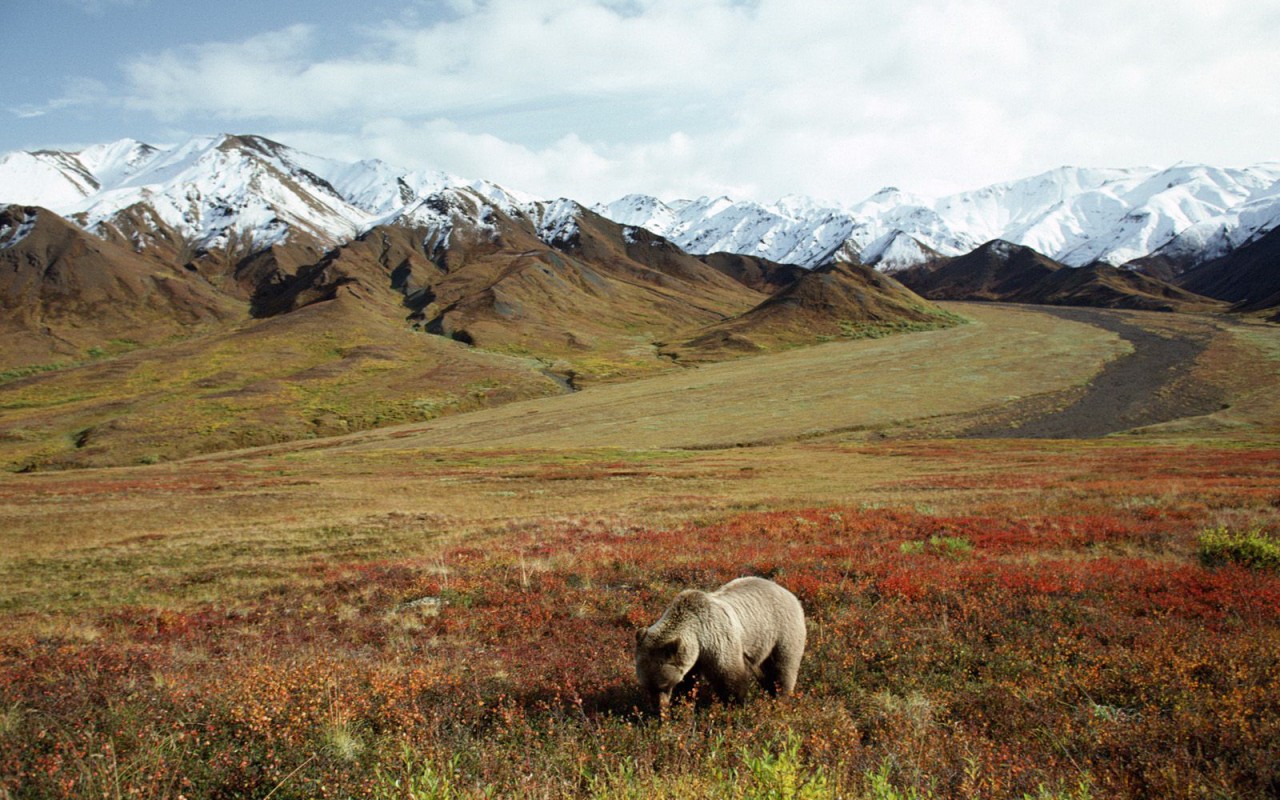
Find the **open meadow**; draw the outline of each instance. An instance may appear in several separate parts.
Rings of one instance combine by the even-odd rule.
[[[1021,307],[952,306],[971,322],[952,329],[828,344],[689,369],[395,427],[151,465],[0,476],[0,797],[352,797],[1257,798],[1280,794],[1280,326],[1219,317],[1105,312],[1128,328]],[[633,665],[634,629],[652,623],[681,588],[710,589],[744,573],[768,576],[793,591],[806,607],[809,640],[796,696],[727,707],[693,698],[661,721],[641,712]],[[1103,377],[1160,342],[1186,343],[1187,360],[1153,376],[1139,400],[1098,404]],[[1080,411],[1113,416],[1118,434],[1085,438],[993,438],[992,430],[1033,430],[1046,420],[1078,425]]]

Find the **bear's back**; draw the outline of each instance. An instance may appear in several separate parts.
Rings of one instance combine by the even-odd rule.
[[[800,609],[799,601],[791,592],[773,581],[761,577],[748,576],[735,579],[725,584],[710,595],[734,604],[754,604],[758,603],[775,604],[781,607]]]
[[[730,607],[745,632],[752,638],[759,636],[767,639],[804,637],[804,614],[800,602],[791,592],[774,582],[763,578],[751,576],[733,580],[711,593],[710,597]],[[768,647],[771,643],[762,641],[761,645]]]

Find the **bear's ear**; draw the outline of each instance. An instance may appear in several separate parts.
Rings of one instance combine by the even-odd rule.
[[[646,628],[638,628],[635,633],[636,643],[638,644],[642,643],[646,632]]]

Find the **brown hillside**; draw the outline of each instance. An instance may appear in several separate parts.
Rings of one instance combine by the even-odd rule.
[[[575,208],[576,224],[552,245],[540,241],[535,220],[515,210],[503,210],[476,194],[464,190],[439,193],[396,224],[379,227],[288,275],[285,269],[264,269],[252,302],[255,316],[277,316],[341,296],[351,296],[390,318],[481,348],[536,356],[587,379],[664,367],[651,343],[682,330],[728,318],[759,303],[764,296],[648,232],[619,225],[582,208]]]
[[[420,312],[425,329],[484,347],[571,361],[578,375],[601,377],[662,367],[652,343],[681,331],[730,317],[757,305],[764,296],[711,268],[662,239],[634,228],[628,237],[621,226],[584,209],[578,209],[577,231],[553,248],[538,240],[529,221],[494,211],[489,218],[497,234],[479,244],[473,234],[460,247],[453,242],[461,232],[455,229],[445,256],[447,274],[428,288],[432,299]]]
[[[682,361],[717,360],[743,354],[834,339],[885,335],[892,332],[936,328],[955,324],[957,319],[916,294],[893,278],[866,266],[839,263],[813,270],[751,310],[735,318],[708,326],[689,338],[664,348],[663,355]]]
[[[421,310],[431,297],[430,287],[446,273],[431,260],[426,251],[427,232],[417,227],[386,225],[372,229],[357,239],[327,253],[317,261],[303,265],[279,267],[273,254],[271,266],[281,279],[272,281],[270,272],[263,271],[267,280],[259,280],[252,298],[254,315],[264,317],[287,313],[316,302],[333,299],[342,291],[364,300],[393,316],[403,318]],[[241,275],[247,275],[250,263],[241,264]]]
[[[732,253],[719,252],[698,257],[706,264],[757,291],[767,294],[773,294],[790,285],[809,271],[805,268],[795,265],[779,263],[756,257]]]
[[[1280,227],[1226,256],[1193,269],[1180,278],[1180,285],[1189,290],[1233,303],[1236,311],[1261,311],[1280,308]]]
[[[1194,311],[1225,310],[1224,304],[1128,269],[1098,264],[1080,268],[1059,270],[1039,285],[1033,299],[1027,301],[1053,305],[1066,305],[1156,311]]]
[[[39,469],[116,465],[165,460],[247,446],[301,439],[416,421],[565,390],[534,361],[482,352],[443,338],[419,332],[348,293],[342,292],[333,300],[311,304],[291,313],[248,322],[217,332],[0,384],[0,469]]]
[[[141,255],[87,233],[52,212],[34,207],[10,206],[0,210],[0,330],[5,338],[3,368],[79,360],[89,355],[131,346],[154,343],[208,326],[224,324],[245,317],[244,310],[195,272]]]
[[[1037,285],[1064,266],[1030,248],[996,240],[985,244],[965,256],[939,260],[896,272],[894,276],[920,294],[933,300],[982,300],[1005,301],[1022,299],[1034,294]]]
[[[1069,268],[1030,248],[995,239],[967,254],[900,271],[894,275],[923,296],[933,300],[978,300],[1160,311],[1192,311],[1219,308],[1220,304],[1136,271],[1099,264],[1081,268]]]
[[[659,239],[580,210],[575,230],[552,246],[539,241],[536,222],[520,213],[507,214],[478,195],[457,192],[402,224],[385,226],[320,256],[317,248],[296,242],[255,253],[196,254],[183,267],[86,234],[47,211],[14,208],[3,220],[4,309],[10,365],[62,366],[0,381],[0,405],[8,409],[0,423],[0,453],[10,470],[105,465],[155,460],[411,421],[561,391],[575,380],[667,369],[653,341],[748,310],[765,297]],[[159,248],[160,257],[180,258],[178,250]]]

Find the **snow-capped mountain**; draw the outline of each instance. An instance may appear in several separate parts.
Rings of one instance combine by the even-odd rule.
[[[790,197],[768,205],[719,197],[668,203],[643,195],[630,195],[595,209],[615,221],[650,228],[692,253],[733,252],[811,267],[852,258],[890,270],[922,262],[936,255],[953,256],[968,252],[995,238],[1025,245],[1074,267],[1097,262],[1119,265],[1154,253],[1192,262],[1219,256],[1280,225],[1280,163],[1265,163],[1237,170],[1185,164],[1165,169],[1086,169],[1065,167],[1025,179],[932,199],[887,188],[855,205],[822,204]]]
[[[1116,265],[1153,254],[1187,266],[1227,254],[1280,225],[1280,162],[1235,169],[1183,164],[1168,168],[1094,169],[1065,167],[1027,178],[933,199],[889,187],[855,204],[826,203],[794,195],[766,204],[720,197],[669,202],[633,194],[593,210],[619,223],[656,232],[690,253],[731,252],[812,268],[835,262],[860,261],[890,272],[942,256],[962,255],[995,238],[1025,245],[1073,267],[1099,262]],[[580,206],[571,200],[548,201],[488,182],[472,181],[436,171],[409,171],[378,160],[347,162],[306,154],[262,137],[221,135],[196,138],[164,149],[128,139],[71,152],[47,150],[0,155],[0,202],[47,207],[90,231],[146,248],[150,231],[163,229],[197,251],[212,251],[235,242],[261,249],[301,235],[326,248],[348,242],[378,225],[399,223],[431,229],[440,242],[462,218],[480,230],[495,212],[528,219],[544,241],[569,240]]]
[[[194,249],[209,251],[247,240],[258,250],[302,236],[325,247],[345,244],[378,225],[399,224],[427,230],[437,242],[445,242],[460,221],[483,233],[496,212],[528,219],[547,241],[572,235],[573,218],[582,208],[571,200],[548,201],[486,181],[471,181],[439,171],[409,171],[376,159],[347,162],[306,154],[260,136],[223,135],[194,138],[175,147],[160,148],[127,139],[74,152],[53,151],[15,152],[0,157],[0,203],[46,207],[99,235],[129,241],[139,250],[148,246],[148,230],[172,229]]]
[[[304,166],[291,150],[259,137],[220,136],[195,138],[173,148],[161,149],[128,140],[71,153],[48,151],[9,154],[0,159],[0,200],[46,207],[103,236],[128,212],[137,212],[145,218],[167,226],[200,248],[222,246],[233,233],[249,234],[257,248],[279,243],[296,230],[333,244],[351,238],[374,218],[374,213],[346,200],[333,185]],[[143,232],[131,224],[129,236],[141,247]]]

